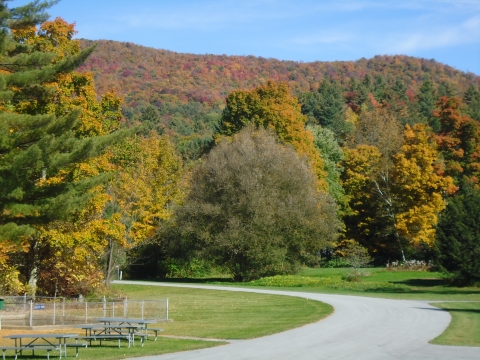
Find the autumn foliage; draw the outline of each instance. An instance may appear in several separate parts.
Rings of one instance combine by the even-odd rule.
[[[356,253],[380,266],[389,261],[410,259],[431,260],[433,249],[441,249],[442,266],[464,271],[451,257],[465,257],[461,250],[446,251],[450,237],[461,233],[452,222],[475,228],[470,219],[460,221],[465,208],[475,208],[464,194],[478,192],[480,177],[480,77],[429,60],[397,55],[354,61],[301,63],[253,57],[182,54],[111,41],[75,40],[75,25],[58,18],[49,21],[39,1],[25,6],[36,16],[26,19],[7,7],[7,0],[0,0],[0,271],[0,292],[75,295],[104,290],[117,267],[133,274],[132,267],[144,263],[144,269],[174,269],[177,261],[188,265],[198,261],[227,269],[237,281],[294,271],[302,264],[319,264],[323,254],[341,254],[345,244],[354,244]],[[156,252],[147,265],[142,256]],[[476,242],[473,234],[466,243]]]

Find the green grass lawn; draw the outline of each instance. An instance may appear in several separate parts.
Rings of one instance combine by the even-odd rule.
[[[445,332],[430,342],[434,344],[445,345],[478,346],[480,346],[480,302],[449,302],[447,303],[432,303],[432,305],[449,311],[452,316],[452,320]]]
[[[162,335],[175,335],[207,338],[230,339],[248,339],[275,333],[317,321],[329,315],[333,310],[330,305],[311,300],[284,296],[196,289],[132,285],[114,285],[114,289],[126,295],[130,299],[162,299],[169,298],[169,317],[174,321],[160,324],[165,330]]]
[[[253,338],[283,331],[317,321],[329,315],[333,310],[330,306],[313,300],[284,296],[196,289],[133,285],[112,285],[114,290],[131,299],[162,299],[169,298],[169,317],[174,321],[157,324],[166,330],[161,334],[180,336],[221,339],[244,339]],[[352,270],[348,269],[304,269],[297,275],[268,278],[248,283],[234,283],[219,279],[183,279],[178,282],[189,282],[266,288],[270,289],[403,299],[458,301],[431,304],[448,310],[452,316],[452,322],[446,331],[431,342],[435,344],[451,345],[480,346],[480,288],[474,287],[461,288],[450,286],[441,273],[420,271],[392,271],[371,268],[365,270],[368,274],[358,283],[341,280]],[[96,346],[79,350],[79,359],[117,359],[167,353],[223,345],[222,341],[203,341],[159,337],[158,342],[148,341],[143,349],[138,346],[128,349],[124,344],[119,350],[113,341],[110,347]],[[41,353],[34,359],[44,359],[45,355]],[[10,351],[6,359],[14,359]]]
[[[201,289],[175,288],[137,285],[112,285],[114,290],[133,300],[138,299],[148,300],[169,298],[169,318],[174,320],[151,326],[165,328],[161,335],[168,335],[221,339],[248,339],[275,333],[318,321],[332,313],[333,308],[329,305],[317,301],[285,296],[230,292]],[[226,344],[222,341],[202,341],[159,337],[157,341],[147,341],[144,347],[136,346],[128,349],[124,341],[120,349],[116,346],[116,342],[112,341],[110,346],[93,346],[86,349],[80,347],[78,359],[97,359],[101,360],[137,357],[210,347]],[[45,359],[45,354],[40,352],[39,356],[32,357],[22,356],[22,358]],[[14,359],[11,350],[7,355],[6,359]],[[11,344],[5,339],[0,339],[1,344]],[[6,330],[0,330],[0,335],[6,335]],[[74,349],[69,349],[69,354],[73,353]],[[52,358],[57,355],[52,353]]]
[[[461,287],[449,286],[447,281],[442,274],[438,272],[416,271],[391,271],[381,268],[368,268],[363,271],[368,275],[363,277],[359,283],[345,281],[341,279],[352,270],[343,268],[322,269],[304,269],[298,275],[290,276],[281,276],[263,279],[259,281],[240,284],[244,286],[260,286],[270,289],[277,289],[321,293],[351,295],[398,299],[443,301],[480,301],[480,287]]]

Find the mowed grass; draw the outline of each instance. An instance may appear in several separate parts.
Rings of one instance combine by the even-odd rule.
[[[114,289],[128,296],[129,299],[169,299],[169,318],[174,320],[170,322],[165,322],[160,325],[164,330],[163,335],[171,335],[221,339],[248,339],[276,333],[318,321],[332,313],[333,308],[329,305],[316,301],[293,297],[284,296],[211,290],[135,285],[114,285]]]
[[[480,302],[450,302],[446,303],[432,303],[432,305],[449,311],[452,316],[452,320],[448,328],[438,337],[431,341],[431,343],[441,345],[474,346],[480,346]]]
[[[363,270],[367,275],[362,277],[359,283],[343,281],[343,277],[353,270],[346,268],[332,268],[326,269],[318,268],[312,269],[306,268],[297,275],[289,277],[277,277],[268,281],[264,279],[257,282],[245,283],[244,286],[261,286],[265,288],[318,293],[352,295],[398,299],[443,301],[480,301],[480,287],[460,287],[450,286],[442,273],[423,271],[392,271],[381,268],[368,268]]]
[[[78,359],[97,359],[102,360],[128,358],[190,350],[222,345],[226,343],[220,339],[247,339],[276,333],[318,321],[332,313],[333,307],[317,301],[285,296],[210,290],[137,285],[113,285],[113,289],[132,299],[152,300],[169,298],[169,316],[173,322],[162,322],[150,327],[161,327],[165,330],[156,342],[148,340],[143,348],[139,346],[127,348],[126,343],[122,341],[122,347],[118,348],[115,341],[107,342],[107,346],[99,346],[95,343],[86,349],[80,347]],[[31,331],[0,330],[0,344],[13,345],[13,341],[1,338],[1,336],[14,333],[31,333]],[[162,336],[165,335],[219,339],[219,341],[207,341],[187,339],[175,339]],[[40,352],[34,357],[29,357],[28,351],[21,358],[45,359],[45,352]],[[62,329],[49,332],[78,333],[78,329]],[[14,359],[13,352],[9,350],[5,359]],[[75,350],[71,348],[67,350],[71,358]],[[52,358],[59,353],[51,352]]]

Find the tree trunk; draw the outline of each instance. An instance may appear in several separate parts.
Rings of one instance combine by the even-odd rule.
[[[110,278],[113,267],[113,263],[114,243],[111,239],[109,239],[108,244],[107,262],[106,264],[105,283],[108,289],[110,286]]]
[[[403,249],[401,242],[400,236],[399,235],[397,231],[395,229],[394,233],[398,243],[402,258],[402,260],[405,264],[406,260]]]
[[[27,275],[28,279],[27,283],[30,288],[31,294],[33,298],[35,298],[37,286],[38,278],[38,271],[37,256],[38,240],[34,239],[30,246],[28,257],[28,262],[30,265],[29,270]]]

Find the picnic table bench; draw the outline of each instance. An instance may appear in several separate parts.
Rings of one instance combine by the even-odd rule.
[[[57,350],[59,350],[59,347],[41,345],[37,346],[29,345],[31,346],[24,346],[20,347],[16,346],[0,346],[0,348],[2,351],[2,356],[3,360],[5,360],[5,352],[9,350],[15,351],[15,360],[17,359],[18,353],[20,353],[25,350],[32,350],[32,355],[34,355],[34,349],[46,351],[46,355],[48,360],[50,351]]]
[[[118,345],[120,348],[120,340],[124,339],[128,341],[128,348],[132,345],[134,346],[134,339],[138,326],[134,325],[118,325],[112,324],[108,325],[94,324],[86,324],[84,325],[79,325],[75,326],[85,330],[85,336],[79,336],[79,338],[87,340],[91,347],[91,342],[99,340],[101,345],[103,340],[118,340]]]
[[[114,322],[120,326],[129,325],[138,327],[135,331],[134,336],[140,337],[142,346],[143,347],[146,340],[150,334],[147,332],[152,331],[155,335],[155,340],[157,340],[158,332],[164,331],[163,329],[157,328],[149,328],[148,325],[153,324],[158,322],[158,320],[154,319],[129,318],[113,317],[104,317],[100,318],[94,319],[105,324],[112,325],[112,327]]]
[[[62,359],[62,353],[66,358],[67,356],[66,350],[67,346],[66,340],[69,338],[73,338],[78,339],[78,334],[50,334],[38,333],[36,334],[16,334],[3,336],[3,338],[15,339],[15,346],[6,346],[0,347],[2,350],[2,356],[5,360],[5,353],[7,350],[11,350],[15,351],[15,359],[17,359],[18,354],[22,355],[22,352],[26,350],[31,350],[33,356],[36,350],[47,351],[47,359],[49,359],[50,352],[54,350],[59,351],[59,358]],[[21,341],[27,338],[27,343],[25,344]],[[53,339],[58,340],[58,344],[53,343]],[[39,342],[41,340],[45,341],[43,343]],[[77,356],[78,354],[78,347],[77,349]]]

